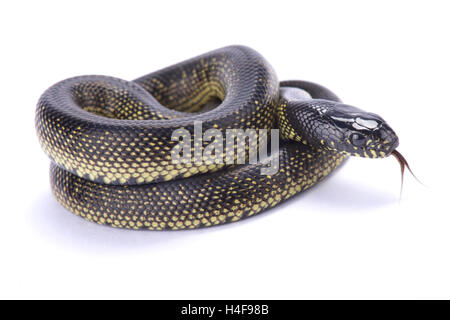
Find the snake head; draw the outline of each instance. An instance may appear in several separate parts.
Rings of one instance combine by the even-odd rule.
[[[336,103],[325,110],[322,115],[325,122],[329,124],[329,130],[334,134],[329,134],[327,139],[323,139],[325,144],[333,149],[353,155],[371,158],[376,158],[385,157],[391,154],[399,145],[399,139],[391,127],[386,122],[383,118],[376,114],[364,111],[355,107],[346,104]]]
[[[396,149],[399,144],[398,137],[390,126],[380,116],[340,102],[328,100],[306,98],[300,95],[300,91],[296,88],[282,88],[281,93],[282,100],[286,101],[286,115],[280,119],[286,119],[287,125],[280,127],[291,127],[292,131],[286,130],[284,135],[293,138],[298,141],[305,141],[312,145],[357,156],[372,158],[380,158],[388,156]]]

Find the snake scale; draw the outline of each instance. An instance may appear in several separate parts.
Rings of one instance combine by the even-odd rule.
[[[169,230],[188,229],[218,225],[246,218],[272,207],[311,187],[326,177],[350,155],[377,158],[394,154],[399,141],[394,132],[381,117],[340,102],[336,95],[322,86],[304,81],[285,81],[280,83],[270,64],[256,51],[244,46],[230,46],[213,51],[131,81],[105,76],[80,76],[61,81],[45,91],[37,104],[35,123],[40,144],[51,160],[50,175],[52,190],[57,200],[70,211],[90,221],[111,226],[135,229]],[[173,133],[179,129],[188,134],[189,156],[206,151],[212,141],[196,140],[196,124],[201,123],[201,134],[213,129],[215,143],[225,145],[225,136],[229,133],[241,134],[243,130],[252,129],[259,136],[256,140],[244,135],[245,148],[239,148],[237,142],[220,154],[213,151],[211,161],[173,161],[173,151],[180,145],[180,140],[173,139]],[[249,151],[262,148],[258,138],[279,128],[279,147],[272,149],[265,159],[249,163]],[[275,166],[272,174],[260,173],[270,162]],[[235,161],[241,156],[246,160],[245,164]],[[229,155],[234,163],[223,161]]]

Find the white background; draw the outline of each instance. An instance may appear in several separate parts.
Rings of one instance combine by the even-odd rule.
[[[228,1],[219,2],[95,1],[13,1],[0,4],[0,103],[1,107],[0,298],[368,298],[450,298],[450,212],[448,204],[449,156],[449,12],[445,1],[269,1]],[[380,160],[352,159],[327,181],[277,208],[245,221],[225,226],[186,232],[142,232],[119,230],[86,222],[63,209],[51,195],[48,179],[48,159],[40,149],[34,130],[34,109],[40,94],[53,83],[75,75],[100,74],[131,79],[202,53],[230,44],[244,44],[262,53],[274,67],[280,79],[303,79],[317,82],[333,89],[345,102],[381,114],[400,136],[400,149],[426,187],[407,176],[401,200],[399,166],[393,158]]]

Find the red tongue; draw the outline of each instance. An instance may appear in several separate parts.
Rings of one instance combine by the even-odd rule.
[[[395,150],[390,154],[392,155],[396,158],[400,165],[401,169],[401,191],[402,193],[404,176],[405,166],[408,170],[417,181],[422,184],[420,181],[414,174],[410,168],[408,163],[407,161],[401,153],[396,150]]]

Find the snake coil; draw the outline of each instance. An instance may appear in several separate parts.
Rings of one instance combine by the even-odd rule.
[[[50,176],[53,193],[61,204],[74,213],[90,221],[117,227],[154,230],[196,228],[232,222],[254,215],[283,201],[313,186],[332,172],[352,151],[333,149],[330,137],[339,136],[338,131],[330,132],[332,126],[321,123],[324,114],[339,104],[339,100],[333,93],[321,86],[303,81],[281,82],[281,88],[296,88],[310,95],[290,109],[289,92],[284,97],[275,73],[266,60],[252,49],[239,45],[216,50],[131,81],[103,76],[84,76],[67,79],[52,86],[41,97],[36,108],[36,129],[42,147],[51,160]],[[222,161],[173,163],[172,152],[180,142],[172,138],[173,132],[179,128],[195,137],[196,123],[201,123],[203,132],[213,129],[220,133],[242,129],[268,130],[279,127],[282,138],[278,150],[274,150],[265,162],[228,165]],[[375,151],[388,154],[399,144],[394,142],[390,144],[372,146]],[[268,175],[261,174],[261,169],[276,158],[276,173]],[[192,137],[190,153],[195,154],[196,147],[205,152],[209,142],[197,142]],[[231,150],[237,158],[254,146],[243,150],[234,146]],[[216,100],[220,104],[214,108],[207,108]],[[369,119],[358,126],[371,125]]]

